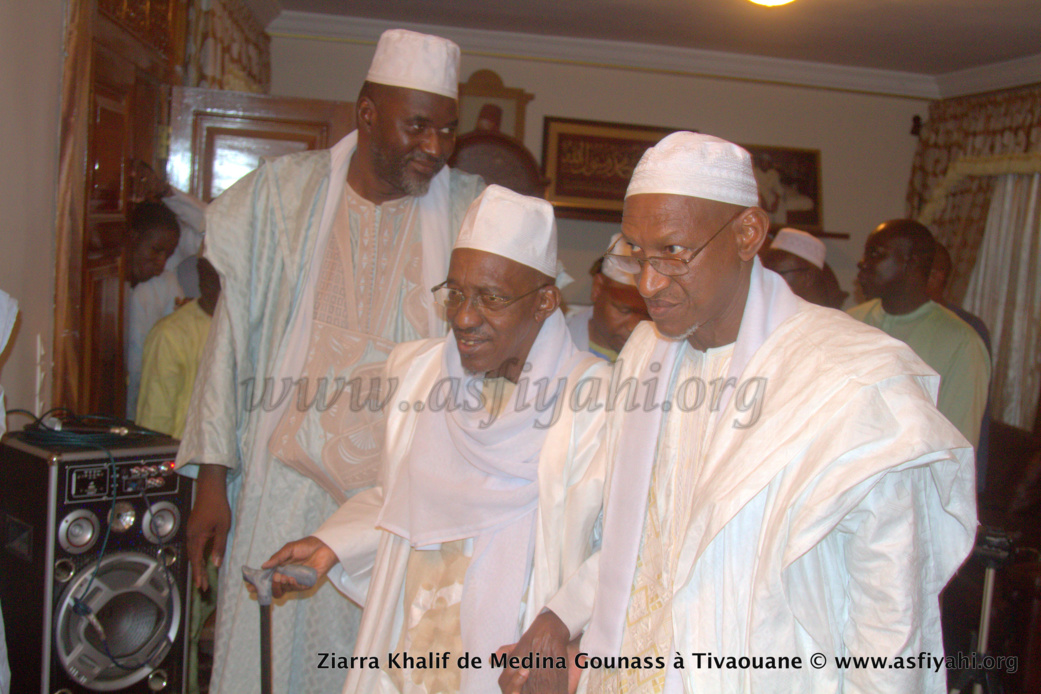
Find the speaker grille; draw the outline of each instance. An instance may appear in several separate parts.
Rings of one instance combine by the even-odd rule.
[[[126,593],[113,598],[98,612],[97,617],[107,635],[108,649],[115,658],[121,660],[134,658],[146,646],[158,629],[162,629],[163,612],[149,599],[138,593]],[[104,646],[97,631],[92,629],[86,632],[87,640],[100,651],[104,653]]]
[[[55,630],[58,659],[68,675],[85,687],[98,691],[109,691],[126,687],[146,677],[168,652],[182,620],[182,605],[173,574],[166,571],[158,557],[138,552],[122,552],[110,555],[81,569],[63,593],[56,609]],[[104,638],[89,615],[78,614],[75,605],[77,599],[89,608],[104,633]]]

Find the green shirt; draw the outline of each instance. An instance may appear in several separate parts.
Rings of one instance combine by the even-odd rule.
[[[917,355],[941,376],[938,404],[938,409],[955,425],[974,447],[978,444],[980,426],[986,405],[990,378],[990,359],[985,346],[975,330],[951,311],[932,301],[928,301],[910,313],[894,316],[885,312],[880,299],[875,299],[851,308],[848,312],[852,317],[881,330],[911,347]]]

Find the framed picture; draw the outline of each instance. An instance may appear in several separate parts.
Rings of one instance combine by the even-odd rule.
[[[503,133],[522,141],[525,133],[525,114],[527,105],[535,96],[519,88],[505,87],[500,76],[492,70],[482,69],[473,73],[467,82],[459,84],[459,124],[457,132],[463,134],[476,130],[484,130]]]
[[[760,205],[770,216],[772,224],[780,226],[791,226],[810,231],[822,231],[820,155],[819,150],[752,145],[742,145],[751,153],[753,161],[753,169],[759,189]]]
[[[620,222],[625,191],[635,167],[644,152],[677,128],[668,128],[546,117],[544,121],[543,150],[543,171],[549,182],[546,197],[554,205],[557,216]]]

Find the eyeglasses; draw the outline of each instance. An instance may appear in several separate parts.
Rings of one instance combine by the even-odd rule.
[[[493,313],[501,311],[523,298],[551,285],[551,283],[546,283],[522,294],[511,298],[484,292],[479,292],[472,296],[475,307],[479,310]],[[446,286],[448,280],[432,288],[435,302],[443,306],[446,310],[453,311],[461,308],[467,300],[466,294],[456,289]]]
[[[733,216],[722,226],[703,244],[692,252],[691,256],[685,260],[675,257],[649,257],[641,258],[636,256],[620,255],[610,253],[614,245],[604,257],[605,263],[610,263],[620,271],[634,275],[639,275],[645,263],[649,263],[659,274],[667,276],[680,276],[687,272],[690,264],[709,244],[715,238],[746,210],[742,210]]]

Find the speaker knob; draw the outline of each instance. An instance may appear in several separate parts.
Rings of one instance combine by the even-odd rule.
[[[67,515],[60,523],[57,534],[60,546],[67,552],[71,554],[80,554],[88,551],[94,546],[100,533],[100,522],[96,515],[87,509],[78,509]]]
[[[67,559],[61,559],[56,561],[54,567],[54,579],[60,583],[66,583],[74,576],[76,571],[75,566],[71,560]]]
[[[177,562],[179,557],[176,549],[172,547],[167,547],[158,549],[157,556],[168,568],[173,566]]]
[[[161,669],[157,669],[150,674],[147,679],[147,685],[150,691],[155,692],[161,691],[167,687],[168,683],[168,677],[166,672]]]

